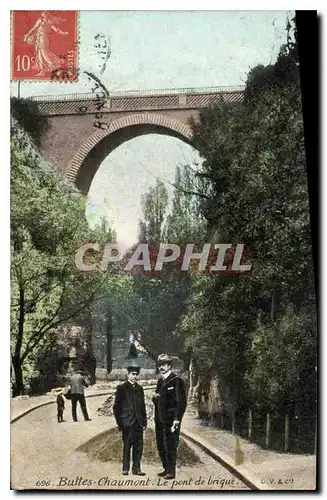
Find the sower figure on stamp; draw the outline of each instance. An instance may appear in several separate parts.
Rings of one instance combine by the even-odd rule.
[[[132,448],[132,462],[133,460],[132,471],[133,474],[142,476],[146,474],[141,471],[141,461],[143,450],[143,432],[147,425],[147,420],[143,388],[136,382],[140,371],[140,367],[130,366],[127,369],[128,373],[126,382],[117,387],[113,411],[118,427],[122,430],[123,448],[123,475],[128,475],[130,468],[130,454]]]
[[[88,415],[84,391],[84,387],[88,387],[88,384],[83,375],[83,370],[77,370],[72,376],[70,380],[71,395],[72,409],[72,418],[74,422],[77,422],[77,402],[79,402],[83,415],[85,421],[89,421],[91,420]]]
[[[67,35],[69,34],[56,26],[56,24],[64,23],[65,19],[50,15],[49,12],[42,11],[40,17],[24,37],[24,42],[33,43],[35,47],[35,61],[33,65],[33,69],[39,70],[38,76],[44,75],[44,71],[50,71],[53,69],[60,69],[62,66],[62,62],[60,58],[50,50],[50,34],[52,30],[60,35]]]
[[[172,359],[166,354],[162,354],[158,356],[157,362],[160,374],[156,389],[156,393],[153,398],[153,402],[155,406],[155,419],[156,439],[158,451],[163,465],[164,470],[157,475],[169,479],[175,479],[177,454],[179,442],[180,426],[186,407],[186,393],[184,383],[182,379],[172,372]]]

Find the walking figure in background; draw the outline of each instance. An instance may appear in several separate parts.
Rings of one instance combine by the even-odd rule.
[[[166,479],[174,479],[176,474],[176,467],[177,453],[179,442],[180,427],[183,415],[186,409],[186,393],[184,383],[182,379],[172,372],[172,358],[166,354],[162,354],[158,356],[157,361],[160,377],[157,383],[156,392],[153,398],[153,402],[155,406],[155,424],[157,448],[163,465],[164,470],[157,475]]]
[[[87,409],[84,390],[84,387],[88,387],[88,383],[83,375],[83,370],[77,370],[72,376],[70,380],[71,397],[72,407],[72,418],[74,422],[78,422],[77,415],[77,402],[79,402],[83,415],[85,421],[90,421]]]
[[[62,422],[64,422],[63,417],[63,415],[65,407],[65,403],[63,395],[64,390],[63,388],[59,388],[55,390],[54,393],[57,397],[56,396],[57,410],[57,419],[59,423]]]
[[[40,71],[37,76],[44,75],[44,72],[51,71],[55,69],[60,69],[63,65],[60,57],[53,53],[50,49],[50,34],[51,30],[55,31],[57,34],[65,36],[69,33],[65,32],[54,25],[62,23],[66,20],[55,16],[54,16],[43,10],[40,17],[24,37],[24,41],[31,44],[34,44],[35,48],[35,61],[32,68]]]
[[[123,448],[123,475],[128,475],[130,468],[130,454],[132,448],[132,461],[133,459],[132,472],[135,475],[143,476],[146,474],[141,471],[141,461],[143,450],[143,432],[146,428],[147,424],[147,420],[143,387],[136,382],[140,371],[140,367],[130,366],[127,369],[128,373],[126,382],[117,387],[113,411],[118,427],[122,430]]]

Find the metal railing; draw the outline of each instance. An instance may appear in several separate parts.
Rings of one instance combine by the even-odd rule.
[[[213,87],[191,88],[156,89],[144,90],[116,91],[109,94],[110,98],[123,97],[141,97],[169,95],[194,94],[203,94],[233,92],[243,92],[245,88],[244,86],[224,86],[222,87]],[[77,93],[57,95],[42,95],[29,97],[31,100],[40,102],[45,101],[78,101],[93,100],[97,98],[95,93],[90,92],[88,93]]]

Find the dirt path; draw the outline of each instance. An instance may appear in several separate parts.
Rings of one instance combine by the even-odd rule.
[[[56,420],[56,405],[44,406],[34,411],[12,424],[11,433],[11,484],[13,489],[109,489],[116,490],[120,488],[143,490],[219,490],[223,489],[234,490],[246,489],[248,488],[214,460],[192,444],[188,443],[200,457],[201,466],[179,468],[175,481],[165,481],[156,477],[159,468],[155,465],[143,463],[143,468],[147,475],[143,478],[131,475],[126,477],[121,475],[121,457],[117,457],[117,462],[104,463],[99,461],[92,460],[84,453],[76,452],[76,448],[87,441],[92,437],[107,430],[115,424],[113,419],[97,415],[96,411],[102,404],[105,398],[101,396],[87,399],[89,411],[92,421],[88,422],[81,420],[76,424],[71,421],[69,402],[64,417],[66,422],[58,424]]]

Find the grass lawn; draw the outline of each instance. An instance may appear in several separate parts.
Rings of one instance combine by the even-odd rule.
[[[123,446],[121,433],[117,428],[113,428],[103,432],[92,438],[77,449],[77,451],[86,453],[90,458],[104,462],[114,461],[116,462],[122,460],[122,446]],[[153,428],[148,428],[144,434],[144,444],[142,461],[145,463],[154,464],[161,464],[156,445],[155,434]],[[182,466],[193,466],[201,463],[200,459],[182,438],[180,439],[178,454],[178,464]]]

